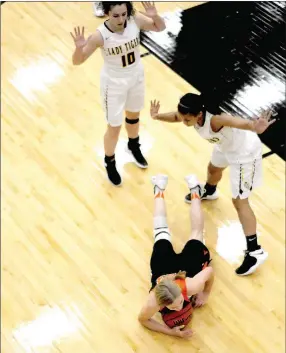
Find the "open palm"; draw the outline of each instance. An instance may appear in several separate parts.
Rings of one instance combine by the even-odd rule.
[[[268,111],[263,112],[260,117],[253,122],[254,127],[254,131],[258,134],[262,134],[266,129],[276,121],[276,119],[274,119],[270,120],[272,113],[271,115],[271,111],[268,110]]]
[[[153,100],[152,102],[151,100],[150,107],[150,114],[152,118],[155,118],[159,111],[160,107],[160,102],[155,100]]]
[[[142,2],[142,4],[144,8],[145,12],[144,15],[146,15],[146,16],[151,18],[157,16],[158,14],[157,10],[155,6],[154,2]]]
[[[81,30],[79,26],[74,28],[74,32],[72,33],[71,31],[70,33],[73,39],[76,46],[76,48],[83,48],[85,46],[86,42],[84,35],[84,27],[81,28]]]

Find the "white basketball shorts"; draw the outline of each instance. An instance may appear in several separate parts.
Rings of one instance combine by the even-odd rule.
[[[230,179],[232,195],[233,199],[239,198],[243,199],[248,198],[253,190],[258,187],[262,184],[262,155],[260,154],[257,158],[253,158],[250,162],[244,163],[239,163],[239,161],[235,163],[229,162],[224,153],[222,153],[215,145],[211,159],[212,164],[217,167],[222,168],[230,167]]]
[[[141,69],[136,71],[130,75],[128,72],[127,77],[112,77],[103,70],[101,73],[100,82],[100,86],[102,104],[106,119],[108,124],[113,127],[121,126],[123,121],[123,111],[139,112],[143,109],[144,105],[145,92],[144,71],[145,70]]]

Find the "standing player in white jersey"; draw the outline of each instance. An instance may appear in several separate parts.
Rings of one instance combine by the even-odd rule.
[[[210,162],[208,166],[208,174],[202,199],[213,200],[218,197],[217,186],[222,177],[223,170],[230,165],[230,176],[233,204],[237,212],[246,237],[247,248],[243,263],[235,272],[239,275],[248,275],[254,272],[266,259],[268,255],[257,242],[256,227],[257,229],[256,218],[248,200],[252,190],[260,185],[262,180],[262,143],[257,135],[262,133],[276,120],[270,120],[271,113],[265,113],[259,118],[253,121],[231,116],[227,114],[214,115],[208,112],[201,96],[194,94],[188,93],[181,98],[176,112],[162,114],[158,114],[160,106],[159,102],[153,101],[151,105],[150,113],[153,119],[168,122],[182,122],[187,126],[194,126],[197,132],[205,139],[211,143],[215,144]],[[190,193],[185,198],[186,203],[190,203]]]
[[[115,151],[123,119],[123,111],[125,110],[126,117],[125,122],[128,135],[128,150],[133,156],[136,164],[142,168],[147,168],[148,164],[141,152],[139,141],[139,118],[140,112],[144,106],[144,70],[140,55],[140,30],[153,31],[159,32],[165,29],[164,20],[158,14],[153,2],[142,2],[145,9],[145,14],[135,13],[132,2],[102,2],[104,12],[109,18],[86,40],[84,36],[84,28],[75,28],[72,34],[76,48],[73,57],[73,65],[81,65],[98,48],[100,47],[104,61],[100,79],[102,102],[107,122],[107,130],[104,137],[105,165],[109,180],[116,186],[121,185],[121,177],[116,168]]]

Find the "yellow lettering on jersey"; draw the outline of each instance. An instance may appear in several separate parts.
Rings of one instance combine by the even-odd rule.
[[[121,47],[120,45],[119,47],[115,47],[115,50],[117,55],[121,53],[122,55],[122,51],[120,51]]]
[[[219,138],[215,137],[212,138],[207,140],[211,143],[217,143],[221,140]]]
[[[123,51],[122,46],[118,46],[118,47],[109,48],[105,49],[105,52],[106,56],[116,55],[123,54]]]
[[[116,47],[106,48],[105,51],[105,55],[108,56],[120,55],[124,54],[124,45],[125,47],[125,52],[127,52],[134,48],[140,44],[140,39],[141,38],[137,37],[136,38],[122,45]]]
[[[137,38],[133,39],[130,41],[126,43],[125,44],[126,51],[128,51],[135,48],[135,47],[139,45],[140,41],[139,37],[135,37]]]

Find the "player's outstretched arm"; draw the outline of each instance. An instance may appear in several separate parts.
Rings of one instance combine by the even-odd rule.
[[[160,104],[160,102],[155,100],[150,102],[150,115],[154,120],[158,120],[166,122],[180,122],[183,120],[181,120],[176,112],[172,112],[159,114]]]
[[[268,127],[276,121],[275,119],[270,120],[271,118],[271,111],[263,112],[259,118],[255,120],[250,120],[239,117],[234,117],[230,115],[226,114],[216,115],[212,117],[211,123],[213,131],[218,130],[222,127],[226,126],[244,130],[249,130],[255,132],[259,134],[263,133]]]
[[[72,57],[72,61],[74,65],[79,65],[86,61],[89,56],[91,56],[94,51],[99,47],[103,45],[103,39],[99,31],[97,31],[93,34],[86,40],[84,34],[84,27],[80,28],[81,27],[75,27],[73,34],[72,32],[70,33],[74,41],[76,47]]]
[[[144,6],[145,13],[140,12],[135,15],[134,17],[138,27],[142,30],[149,31],[161,32],[161,31],[165,30],[166,27],[165,22],[163,18],[159,16],[156,8],[154,2],[142,2],[143,8]]]

